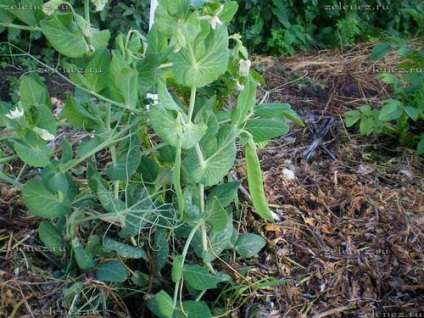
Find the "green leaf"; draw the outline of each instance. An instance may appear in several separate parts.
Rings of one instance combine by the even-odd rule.
[[[183,313],[179,307],[176,308],[176,318],[188,318],[186,317],[195,318],[211,318],[213,317],[208,307],[204,302],[194,301],[186,301],[182,303],[182,304],[184,311]]]
[[[134,136],[129,137],[120,143],[117,152],[117,161],[105,170],[106,174],[113,180],[128,180],[133,174],[137,169],[141,161],[141,157],[140,142],[137,136],[133,135]]]
[[[122,263],[118,261],[109,261],[104,263],[95,271],[95,275],[98,280],[106,282],[124,282],[127,278],[127,276],[124,265],[122,265]]]
[[[181,123],[178,123],[178,116],[176,111],[169,110],[164,107],[160,102],[150,108],[149,113],[150,120],[155,131],[160,138],[171,146],[176,147],[179,137],[178,132],[181,132]]]
[[[193,44],[190,44],[186,47],[180,49],[174,58],[173,71],[175,79],[180,84],[190,87],[201,87],[207,85],[215,80],[226,71],[229,58],[228,39],[227,27],[222,25],[211,31],[206,38],[200,34]]]
[[[53,151],[48,147],[44,141],[39,140],[37,136],[28,136],[27,134],[27,138],[22,141],[14,141],[14,148],[18,156],[26,163],[31,166],[36,167],[44,167],[50,164],[50,158],[53,154]],[[27,142],[25,143],[27,140],[31,142],[30,144]]]
[[[421,139],[417,146],[417,154],[420,155],[424,154],[424,135],[420,137],[422,138]]]
[[[236,144],[235,146],[236,131],[235,127],[227,126],[222,126],[218,132],[217,136],[211,135],[205,136],[200,143],[200,152],[203,158],[200,159],[195,149],[191,149],[186,157],[183,161],[183,165],[187,172],[189,178],[196,183],[201,183],[207,186],[215,185],[221,181],[231,168],[234,162],[236,153]]]
[[[374,47],[371,54],[370,59],[376,61],[374,60],[378,60],[384,58],[391,49],[392,47],[392,45],[387,43],[381,43],[374,46]]]
[[[412,120],[417,121],[419,118],[419,113],[417,109],[417,108],[410,106],[405,106],[404,109],[405,111]]]
[[[38,234],[40,239],[46,247],[48,251],[59,257],[63,256],[64,252],[64,242],[61,234],[59,231],[52,223],[45,221],[40,224],[38,230]]]
[[[61,217],[65,215],[70,212],[71,204],[66,199],[63,195],[61,196],[51,192],[44,185],[39,179],[31,179],[25,183],[22,190],[23,196],[22,198],[24,203],[33,214],[40,217],[52,219]]]
[[[183,267],[183,262],[184,260],[182,255],[178,255],[174,257],[173,262],[172,273],[171,278],[172,276],[172,281],[175,283],[181,280],[182,279]]]
[[[238,124],[244,122],[248,113],[253,110],[256,103],[256,83],[250,76],[245,85],[244,89],[239,95],[237,99],[237,104],[235,108],[232,112],[231,117],[232,122]]]
[[[347,112],[346,112],[344,116],[345,116],[345,123],[346,127],[352,127],[355,123],[359,122],[358,121],[361,117],[361,113],[357,110],[352,110]]]
[[[262,104],[258,106],[255,110],[255,114],[263,118],[271,118],[278,117],[282,116],[290,120],[301,127],[305,126],[301,119],[301,117],[293,110],[289,104],[285,103],[278,103],[272,104]]]
[[[82,128],[88,131],[92,129],[98,130],[102,128],[103,124],[102,120],[99,116],[99,114],[92,114],[89,110],[85,109],[82,105],[72,94],[68,94],[63,111],[62,110],[61,119],[66,118],[72,126],[79,127],[77,128]]]
[[[403,103],[395,99],[388,99],[383,106],[380,111],[379,117],[378,119],[382,121],[389,121],[397,119],[402,115],[403,111]]]
[[[374,119],[371,117],[363,117],[360,122],[360,126],[359,127],[361,136],[362,135],[368,135],[372,133],[373,131],[374,123]]]
[[[72,247],[74,254],[75,260],[77,263],[79,268],[83,270],[84,271],[88,271],[93,269],[96,265],[92,254],[90,253],[82,247],[80,242],[78,238],[74,238],[72,241]]]
[[[129,259],[146,259],[146,254],[145,250],[139,247],[136,247],[125,244],[114,240],[107,237],[105,237],[103,243],[103,249],[107,252],[116,251],[118,255],[124,258]]]
[[[238,254],[246,258],[248,258],[254,256],[264,247],[266,243],[264,239],[260,236],[255,234],[249,233],[245,233],[239,237],[236,243],[235,248]]]
[[[130,107],[135,108],[138,98],[138,73],[136,69],[130,68],[127,62],[120,52],[115,50],[113,52],[113,56],[110,65],[108,77],[108,88],[112,97],[118,101],[124,103]]]
[[[207,215],[205,219],[207,223],[211,225],[213,229],[217,231],[221,231],[225,229],[228,222],[228,215],[227,213],[221,204],[218,198],[215,197],[212,201],[212,202],[208,204],[208,207],[206,211]]]
[[[290,130],[284,118],[257,118],[248,121],[245,126],[246,130],[251,133],[255,142],[260,142],[267,141],[273,138],[281,136],[285,134]]]
[[[141,173],[143,181],[146,183],[154,183],[159,174],[160,168],[158,164],[150,158],[148,157],[141,157],[141,162],[139,166],[139,172]]]
[[[20,102],[24,110],[28,110],[30,107],[43,105],[44,106],[51,105],[50,101],[50,97],[46,86],[38,76],[34,74],[26,75],[21,78],[21,82],[19,88]]]
[[[157,293],[154,297],[147,302],[147,306],[151,312],[161,318],[163,317],[167,318],[172,316],[174,311],[174,306],[172,298],[165,291],[161,290],[161,291]]]
[[[182,111],[181,107],[176,103],[167,89],[165,80],[161,79],[159,79],[158,88],[158,98],[159,102],[163,105],[163,107],[169,110],[180,111]]]
[[[221,21],[226,23],[230,23],[232,19],[237,12],[238,8],[238,3],[235,1],[225,2],[222,12],[219,15],[219,17]]]
[[[228,217],[228,222],[225,229],[221,231],[217,231],[213,229],[208,233],[209,244],[208,245],[208,251],[204,252],[202,248],[202,238],[200,233],[198,231],[194,237],[192,244],[197,255],[202,258],[204,262],[211,262],[225,250],[230,244],[234,229],[233,227],[231,214]],[[210,248],[213,251],[209,251]]]
[[[65,25],[56,15],[49,20],[44,20],[40,22],[40,24],[42,31],[47,38],[51,45],[60,53],[66,56],[71,58],[75,58],[80,57],[89,52],[89,48],[87,43],[83,34],[74,21],[70,21],[69,25]]]
[[[209,269],[205,266],[193,265],[185,265],[183,269],[183,277],[186,284],[187,284],[192,288],[196,290],[202,290],[216,288],[218,283],[230,280],[228,275],[213,275],[209,273]]]
[[[169,253],[168,232],[166,229],[161,228],[157,228],[156,232],[155,233],[155,241],[154,250],[156,258],[156,263],[155,268],[156,272],[160,272],[166,264]]]
[[[229,205],[229,204],[233,202],[237,195],[238,188],[240,187],[240,182],[229,182],[214,187],[210,192],[209,192],[206,203],[208,207],[209,204],[213,204],[215,198],[217,198],[222,206],[225,207]]]

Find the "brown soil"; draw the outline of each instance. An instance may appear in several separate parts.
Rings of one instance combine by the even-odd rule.
[[[273,210],[281,219],[274,224],[262,222],[249,208],[244,208],[240,223],[242,230],[259,232],[269,243],[258,259],[241,261],[237,264],[219,265],[228,271],[241,268],[248,269],[246,276],[251,285],[240,308],[235,309],[235,303],[228,303],[229,317],[424,317],[424,259],[423,255],[424,203],[424,160],[412,150],[398,146],[393,138],[360,137],[355,129],[345,129],[341,116],[346,111],[367,103],[377,108],[383,99],[390,97],[390,91],[380,82],[374,79],[375,71],[396,63],[392,54],[379,64],[374,64],[367,60],[373,45],[364,45],[343,53],[334,50],[317,54],[301,54],[285,59],[256,57],[255,68],[265,76],[267,85],[258,91],[258,100],[290,103],[306,123],[306,128],[293,127],[290,133],[272,142],[260,152],[267,196]],[[15,246],[41,245],[36,238],[36,229],[39,221],[27,214],[20,200],[18,189],[4,184],[0,186],[0,236],[1,240],[0,261],[0,317],[10,316],[14,309],[20,318],[20,313],[40,313],[43,308],[61,308],[62,291],[70,283],[52,278],[52,272],[58,269],[54,261],[44,252],[26,253]],[[84,284],[97,286],[114,299],[118,299],[117,292],[86,276]],[[325,129],[326,133],[307,159],[304,152]],[[125,316],[125,305],[116,300],[115,310]],[[243,162],[238,162],[237,177],[244,180]],[[2,81],[0,88],[1,98],[5,97],[7,92]],[[43,317],[58,317],[62,316],[44,312]],[[294,180],[287,177],[287,170],[294,172]],[[284,280],[276,285],[272,281]]]

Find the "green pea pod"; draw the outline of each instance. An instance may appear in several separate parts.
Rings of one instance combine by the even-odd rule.
[[[274,222],[271,211],[269,209],[267,200],[265,196],[263,184],[262,173],[260,165],[259,159],[256,152],[256,146],[253,140],[249,139],[245,147],[245,156],[246,164],[247,176],[249,187],[250,192],[253,205],[257,213],[264,219],[271,222]]]

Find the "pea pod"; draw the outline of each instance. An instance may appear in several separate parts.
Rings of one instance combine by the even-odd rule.
[[[253,205],[257,213],[265,220],[273,222],[274,220],[271,212],[268,206],[268,203],[264,191],[262,175],[259,159],[256,152],[256,146],[253,140],[249,139],[245,147],[245,156],[246,164],[247,176],[249,187],[250,192]]]

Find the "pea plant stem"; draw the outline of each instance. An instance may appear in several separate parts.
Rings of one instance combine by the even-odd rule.
[[[192,229],[186,241],[181,255],[182,257],[181,266],[183,266],[189,249],[191,243],[194,237],[194,236],[203,223],[204,222],[198,222]],[[178,293],[180,289],[181,279],[175,283],[174,296],[174,309],[177,305]]]

